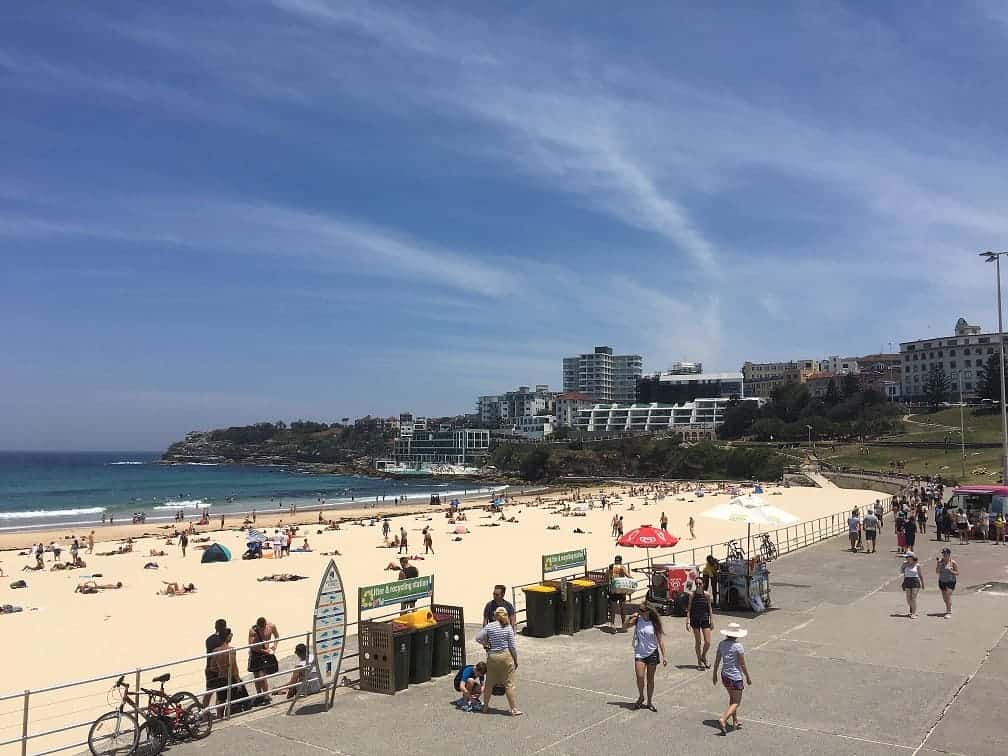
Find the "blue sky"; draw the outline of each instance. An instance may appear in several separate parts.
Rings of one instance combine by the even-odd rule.
[[[160,448],[189,430],[265,419],[328,418],[413,409],[426,415],[471,411],[477,395],[535,383],[560,384],[561,358],[603,344],[644,355],[646,371],[679,359],[700,359],[712,369],[736,369],[743,361],[872,352],[898,341],[946,333],[960,314],[991,329],[996,323],[992,273],[974,253],[1008,241],[1008,160],[1005,156],[1008,5],[992,3],[775,3],[756,13],[749,3],[612,5],[576,2],[416,4],[275,0],[233,3],[6,4],[0,11],[0,413],[0,448]]]

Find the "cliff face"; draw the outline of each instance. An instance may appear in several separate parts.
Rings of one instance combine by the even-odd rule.
[[[254,425],[188,433],[184,440],[172,444],[162,455],[162,461],[169,463],[235,463],[290,466],[317,471],[365,473],[370,471],[375,458],[388,454],[392,437],[376,425],[353,426],[329,425],[318,423],[296,422],[289,425],[282,423],[259,423]]]

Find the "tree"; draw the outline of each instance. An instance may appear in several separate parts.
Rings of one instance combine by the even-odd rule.
[[[719,437],[723,439],[736,439],[748,434],[753,423],[760,411],[753,402],[740,402],[736,400],[731,400],[725,410],[723,424],[719,430]]]
[[[977,382],[976,387],[977,395],[982,399],[990,399],[996,401],[1000,401],[1001,395],[1001,378],[1000,369],[998,364],[999,354],[993,354],[988,356],[987,361],[977,370]]]
[[[838,400],[838,394],[836,382],[834,378],[830,378],[825,394],[824,400],[827,405],[834,405]]]
[[[925,395],[929,406],[933,408],[938,406],[947,400],[950,388],[950,383],[948,378],[943,369],[937,365],[933,365],[928,373],[925,385]]]
[[[842,398],[847,399],[856,395],[861,390],[857,376],[852,373],[848,373],[843,376],[841,383],[841,394]]]

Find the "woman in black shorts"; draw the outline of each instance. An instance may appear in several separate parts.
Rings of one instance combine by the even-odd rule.
[[[690,593],[687,608],[687,630],[692,631],[695,641],[695,650],[697,658],[697,669],[703,669],[711,668],[706,659],[710,646],[712,627],[712,603],[710,598],[704,590],[703,581],[697,580],[694,591]]]
[[[946,608],[945,618],[950,618],[952,613],[951,602],[959,571],[958,563],[951,556],[951,549],[947,547],[942,549],[941,557],[936,560],[936,572],[939,586]]]

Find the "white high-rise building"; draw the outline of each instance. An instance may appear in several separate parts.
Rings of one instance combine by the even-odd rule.
[[[563,359],[564,392],[578,392],[590,395],[596,402],[633,402],[636,398],[637,382],[642,373],[642,359],[640,355],[614,355],[611,347],[605,346],[594,347],[593,352]]]

